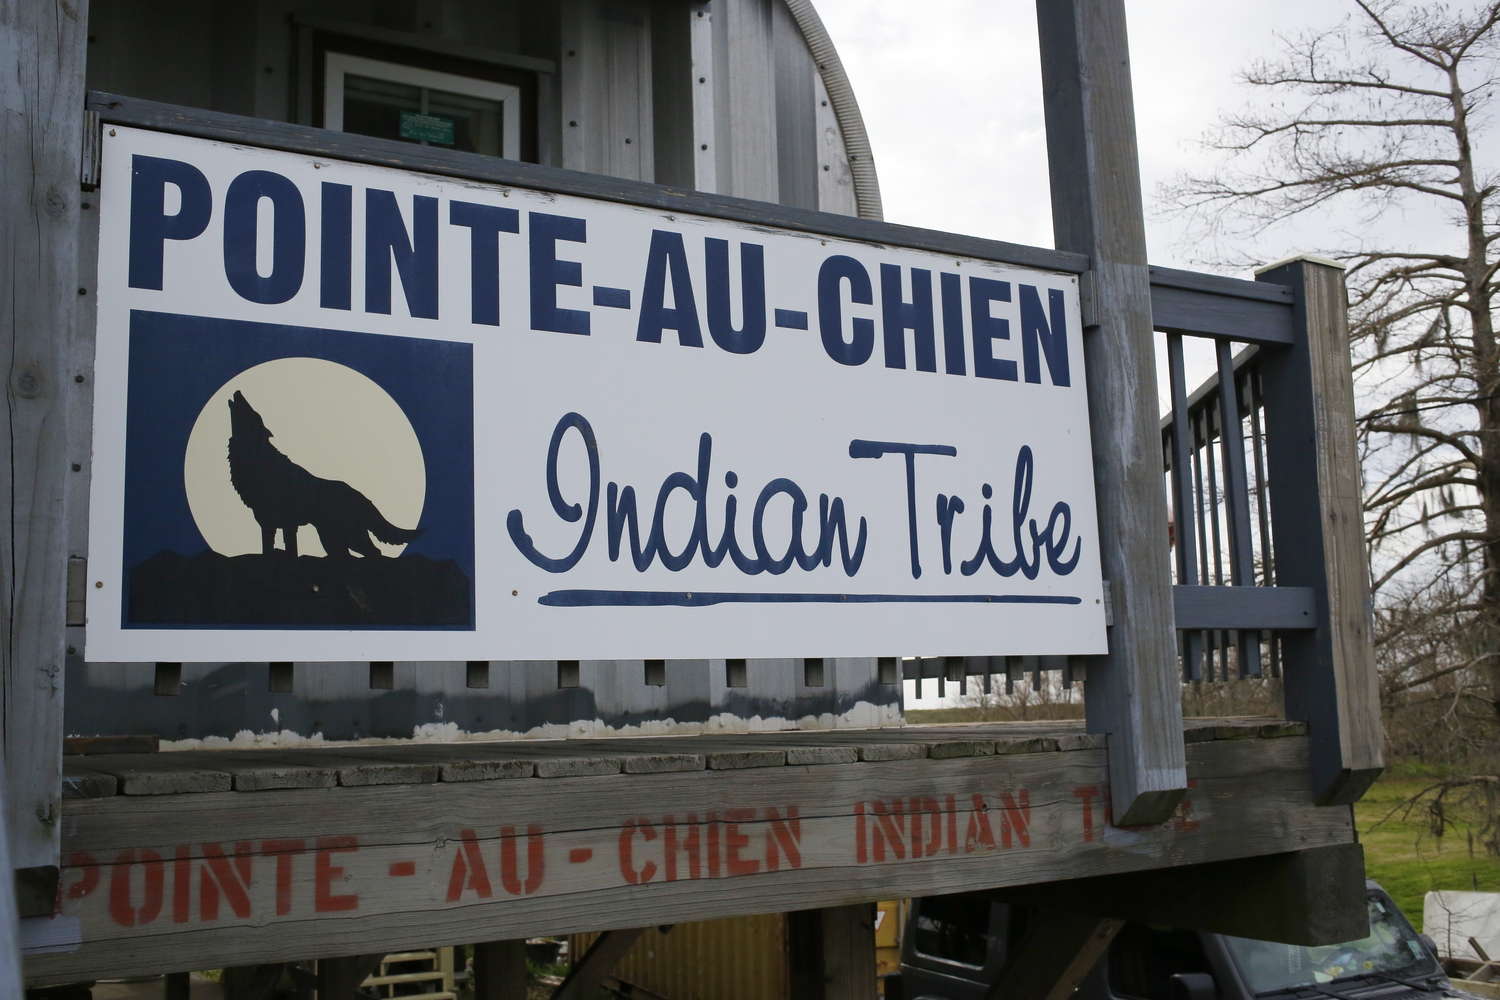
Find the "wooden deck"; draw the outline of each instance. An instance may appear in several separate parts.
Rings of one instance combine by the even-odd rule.
[[[634,739],[354,746],[267,751],[201,751],[68,757],[64,768],[62,912],[40,936],[60,950],[28,957],[27,979],[40,983],[648,925],[1156,868],[1347,843],[1354,839],[1349,809],[1313,806],[1304,724],[1260,720],[1190,720],[1186,726],[1189,796],[1166,824],[1126,829],[1110,825],[1105,740],[1068,722]]]

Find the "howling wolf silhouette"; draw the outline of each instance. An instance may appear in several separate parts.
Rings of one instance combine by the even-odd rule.
[[[242,501],[250,508],[261,529],[263,555],[273,554],[276,531],[280,528],[288,555],[297,557],[296,533],[299,526],[311,523],[329,557],[348,558],[351,551],[369,557],[382,555],[369,536],[388,544],[404,544],[420,536],[422,529],[402,529],[389,523],[370,500],[345,482],[318,478],[293,462],[270,443],[271,431],[239,390],[228,403],[233,430],[227,446],[231,480]]]

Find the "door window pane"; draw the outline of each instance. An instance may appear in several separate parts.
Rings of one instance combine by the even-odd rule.
[[[521,92],[518,86],[330,51],[326,55],[324,127],[379,138],[453,149],[498,157],[518,158],[521,144]]]
[[[400,139],[401,112],[421,112],[423,87],[353,75],[344,77],[343,130],[360,135],[389,139]]]
[[[442,146],[494,156],[501,155],[504,107],[502,102],[396,82],[349,74],[344,77],[343,130],[360,135]]]

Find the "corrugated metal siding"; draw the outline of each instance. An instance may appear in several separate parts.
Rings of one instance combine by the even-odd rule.
[[[371,691],[369,663],[296,663],[292,692],[270,693],[266,663],[183,663],[179,696],[165,697],[153,694],[153,663],[83,663],[80,647],[67,657],[65,725],[69,736],[152,734],[166,740],[233,738],[240,732],[345,740],[366,738],[503,739],[526,735],[551,738],[714,733],[793,729],[867,728],[902,725],[900,683],[880,684],[876,657],[825,659],[824,685],[808,688],[801,659],[749,659],[744,687],[729,688],[725,660],[667,660],[664,686],[647,685],[643,660],[580,662],[576,688],[559,688],[557,661],[493,661],[487,689],[467,688],[465,662],[395,662],[393,690]]]
[[[781,913],[675,925],[665,936],[655,927],[644,932],[613,973],[617,977],[673,1000],[789,1000],[789,982],[785,941],[785,918]],[[570,955],[581,956],[598,935],[588,934],[570,937]]]

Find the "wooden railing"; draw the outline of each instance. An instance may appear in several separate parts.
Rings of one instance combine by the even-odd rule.
[[[1381,737],[1370,631],[1370,596],[1364,547],[1343,272],[1334,263],[1300,257],[1263,270],[1255,282],[1153,268],[1153,326],[1166,334],[1170,407],[1160,423],[1165,483],[1170,502],[1174,604],[1183,682],[1266,676],[1283,677],[1287,717],[1308,721],[1313,738],[1314,790],[1323,804],[1353,801],[1381,769]],[[1185,375],[1185,337],[1207,338],[1213,343],[1216,374],[1190,392]]]

